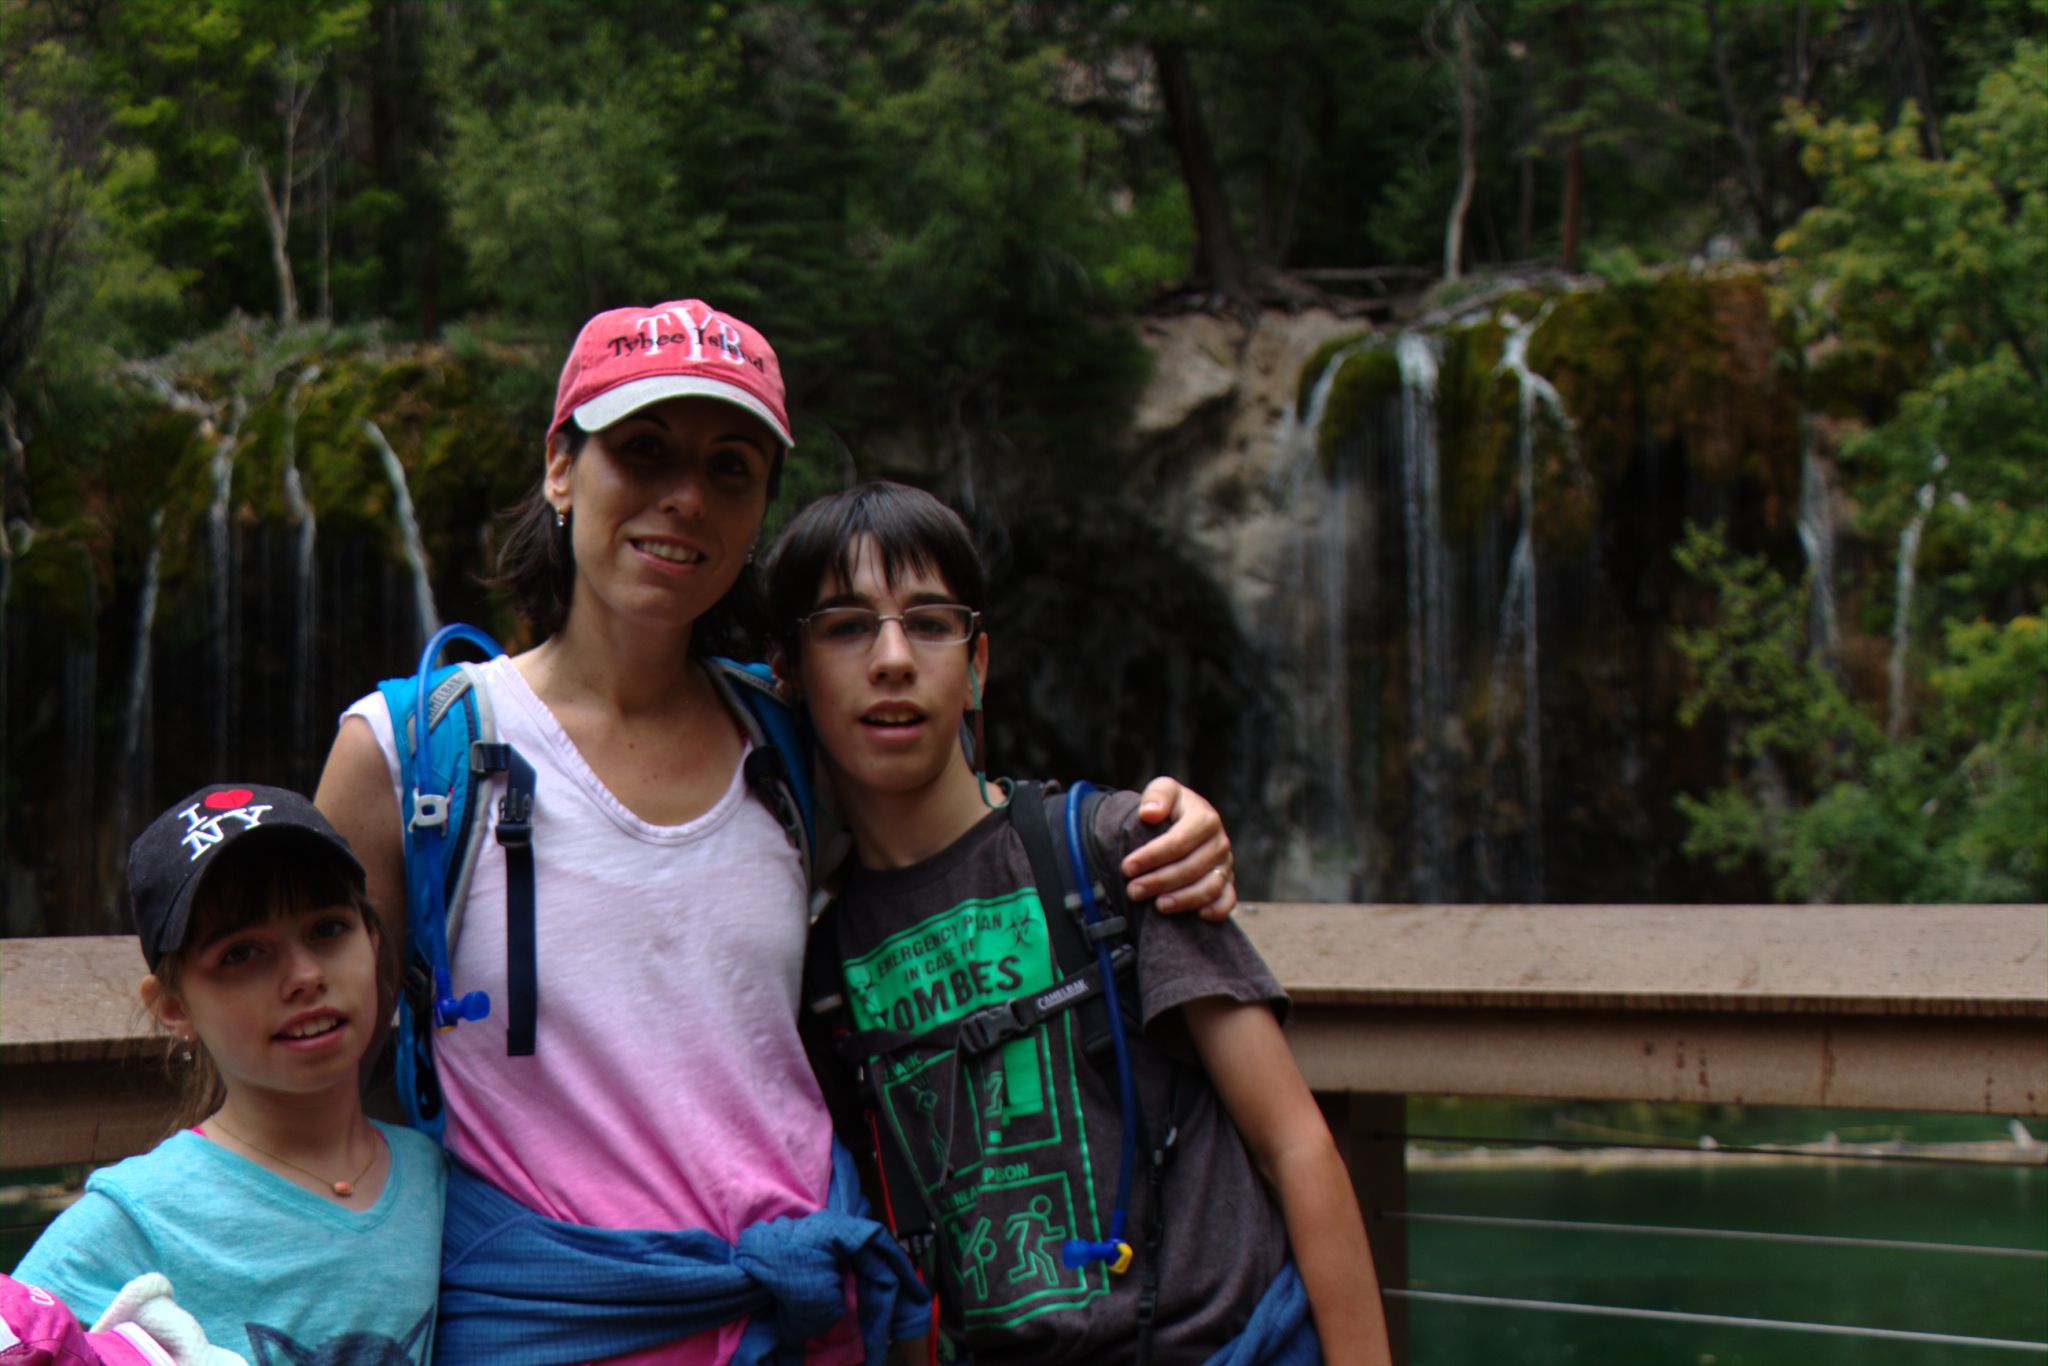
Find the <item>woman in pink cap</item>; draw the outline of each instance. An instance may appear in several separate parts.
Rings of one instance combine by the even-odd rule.
[[[482,666],[481,683],[500,735],[534,766],[535,940],[539,992],[530,1050],[511,1048],[503,1011],[433,1038],[451,1175],[438,1361],[851,1362],[879,1356],[885,1338],[922,1332],[924,1297],[892,1243],[864,1218],[796,1028],[810,887],[784,826],[750,792],[743,775],[749,740],[708,659],[750,645],[741,627],[756,542],[791,442],[780,363],[759,331],[697,299],[602,312],[583,326],[561,375],[541,483],[518,513],[500,567],[540,645]],[[398,934],[405,902],[398,749],[387,708],[374,692],[345,713],[315,800],[362,858],[372,899]],[[1228,840],[1208,803],[1163,778],[1146,790],[1146,819],[1171,826],[1126,863],[1133,899],[1220,916],[1234,905]],[[452,965],[456,979],[503,1000],[508,978],[504,851],[486,846],[462,906]]]

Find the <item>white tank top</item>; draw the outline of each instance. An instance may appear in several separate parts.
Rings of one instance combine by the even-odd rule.
[[[538,1000],[534,1056],[506,1056],[505,861],[502,848],[484,836],[451,964],[456,992],[488,991],[492,1013],[433,1039],[447,1110],[447,1148],[499,1189],[552,1218],[603,1228],[704,1228],[729,1241],[755,1221],[819,1210],[829,1182],[830,1121],[796,1031],[808,899],[800,860],[773,816],[748,794],[739,768],[712,810],[680,826],[655,826],[634,815],[607,790],[508,657],[481,666],[499,732],[537,771],[533,839],[536,873]],[[371,724],[397,784],[397,760],[387,707],[375,692],[347,709]],[[729,1355],[740,1324],[690,1343]],[[649,1359],[699,1359],[675,1345]]]

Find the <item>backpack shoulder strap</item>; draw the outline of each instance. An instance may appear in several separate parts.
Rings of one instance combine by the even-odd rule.
[[[749,787],[775,815],[798,852],[808,884],[815,881],[816,818],[811,773],[812,751],[806,718],[783,699],[770,668],[764,664],[743,664],[723,657],[708,660],[710,677],[747,731],[753,747],[745,766]]]
[[[1067,857],[1065,814],[1068,798],[1055,784],[1017,782],[1009,806],[1011,824],[1026,849],[1048,928],[1049,940],[1062,980],[1083,977],[1099,967],[1093,944],[1099,939],[1107,940],[1115,968],[1120,974],[1134,964],[1135,952],[1127,949],[1130,933],[1120,881],[1102,877],[1103,858],[1098,846],[1093,822],[1103,794],[1092,789],[1082,793],[1078,821],[1083,834],[1084,856],[1093,895],[1107,914],[1095,927],[1084,924],[1071,858]],[[1084,1053],[1099,1067],[1110,1063],[1111,1025],[1101,999],[1091,999],[1080,1006]]]
[[[490,810],[489,777],[500,771],[508,776],[495,834],[507,851],[508,983],[511,1005],[507,1052],[531,1053],[537,989],[533,947],[534,885],[530,838],[534,775],[530,764],[498,739],[487,693],[472,663],[433,667],[449,639],[466,638],[495,655],[503,651],[476,628],[453,624],[435,635],[424,651],[420,673],[379,683],[392,725],[399,769],[400,807],[407,903],[396,1071],[400,1101],[410,1124],[439,1139],[446,1121],[431,1052],[430,1033],[487,1015],[491,1002],[479,991],[456,997],[451,980],[451,952]]]

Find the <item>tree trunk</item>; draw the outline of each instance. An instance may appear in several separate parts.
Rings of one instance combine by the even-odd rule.
[[[1471,34],[1472,18],[1470,0],[1452,0],[1451,13],[1455,41],[1454,72],[1457,89],[1460,120],[1460,172],[1457,190],[1446,227],[1442,275],[1447,281],[1460,278],[1464,241],[1465,222],[1476,184],[1477,73]]]
[[[1728,61],[1726,36],[1720,22],[1719,0],[1707,0],[1705,11],[1710,37],[1712,63],[1717,87],[1727,116],[1729,130],[1739,152],[1745,194],[1750,201],[1754,220],[1761,239],[1768,244],[1776,237],[1776,225],[1762,171],[1756,137],[1740,107]]]
[[[1171,139],[1177,153],[1196,228],[1195,278],[1208,286],[1211,308],[1248,305],[1244,257],[1234,233],[1225,190],[1214,157],[1185,48],[1176,43],[1156,42],[1149,45],[1159,81]]]
[[[1927,59],[1928,42],[1924,38],[1925,21],[1915,0],[1901,0],[1902,43],[1908,67],[1912,96],[1921,107],[1923,150],[1933,160],[1945,160],[1945,151],[1940,137],[1933,79]]]
[[[293,273],[289,257],[289,217],[292,189],[288,172],[283,185],[284,197],[282,204],[274,191],[266,169],[251,157],[270,241],[272,263],[278,286],[278,314],[280,323],[289,326],[298,323],[299,313]]]
[[[1583,4],[1577,0],[1565,11],[1565,39],[1567,68],[1566,99],[1567,113],[1574,118],[1564,154],[1564,176],[1560,230],[1560,256],[1564,269],[1576,272],[1579,267],[1579,243],[1581,230],[1582,168],[1581,136],[1576,123],[1584,98],[1583,54],[1581,27]]]

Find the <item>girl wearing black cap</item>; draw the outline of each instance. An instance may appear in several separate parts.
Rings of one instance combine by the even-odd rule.
[[[360,1065],[394,1006],[397,960],[366,900],[362,869],[343,840],[304,796],[254,784],[217,784],[192,793],[155,819],[130,848],[127,893],[149,975],[141,983],[142,1003],[170,1038],[174,1063],[184,1074],[186,1102],[172,1134],[150,1152],[93,1173],[80,1200],[57,1218],[17,1267],[17,1279],[50,1290],[86,1323],[104,1316],[136,1277],[160,1272],[211,1344],[253,1360],[326,1360],[345,1344],[349,1360],[426,1363],[432,1348],[445,1176],[441,1151],[419,1134],[370,1121],[361,1106]],[[227,1357],[191,1354],[189,1342],[176,1359],[225,1362]]]

